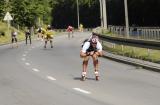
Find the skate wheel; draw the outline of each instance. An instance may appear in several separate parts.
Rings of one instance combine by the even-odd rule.
[[[95,80],[96,78],[97,82],[99,80],[99,76],[96,76]]]
[[[82,81],[85,81],[86,79],[86,77],[84,76],[82,76]]]

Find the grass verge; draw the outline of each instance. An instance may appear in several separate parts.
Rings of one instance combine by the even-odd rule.
[[[107,42],[103,42],[103,44],[104,50],[105,50],[112,53],[120,55],[129,57],[133,58],[140,59],[156,63],[160,63],[160,50],[154,50],[143,48],[133,47],[129,46],[119,45]]]

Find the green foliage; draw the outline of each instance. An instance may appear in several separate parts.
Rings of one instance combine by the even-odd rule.
[[[25,39],[25,37],[24,33],[25,32],[19,31],[16,29],[12,27],[10,27],[9,33],[8,31],[7,24],[6,23],[2,23],[0,20],[0,33],[4,33],[5,35],[4,36],[0,36],[0,45],[3,44],[11,43],[11,30],[13,29],[18,32],[18,37],[17,35],[18,41],[20,41]]]
[[[40,20],[43,21],[44,25],[46,23],[50,23],[51,21],[51,9],[52,9],[50,4],[52,0],[10,0],[7,4],[6,0],[0,0],[0,17],[1,21],[3,19],[6,12],[9,11],[14,18],[14,21],[13,19],[12,24],[16,26],[16,25],[20,25],[22,27],[26,27],[26,26],[28,27],[35,26],[38,21],[38,19],[42,19]]]
[[[0,19],[3,19],[5,12],[5,0],[0,0]]]
[[[52,3],[53,10],[52,11],[53,20],[52,23],[56,28],[65,28],[69,25],[71,25],[77,28],[78,24],[77,15],[77,0],[54,0],[54,3]],[[78,0],[79,8],[79,15],[80,23],[81,23],[86,27],[96,27],[100,25],[99,3],[99,1],[97,0]]]
[[[123,50],[122,51],[122,46],[120,45],[115,45],[115,47],[107,46],[109,45],[108,43],[104,43],[103,46],[104,50],[105,50],[112,53],[119,55],[127,56],[128,57],[140,59],[153,62],[159,63],[160,61],[160,54],[159,56],[160,51],[158,50],[150,50],[148,53],[148,49],[135,47],[128,46],[124,46]]]
[[[159,28],[160,22],[160,13],[159,15],[160,7],[160,0],[127,0],[128,4],[128,14],[130,26],[150,26],[148,27],[155,26],[153,27],[158,26]],[[124,4],[124,0],[106,0],[107,8],[108,23],[111,25],[125,25],[125,21]]]
[[[11,24],[15,26],[19,25],[21,27],[26,27],[37,26],[45,24],[50,24],[52,21],[52,23],[55,27],[57,26],[60,28],[66,28],[69,24],[75,26],[73,27],[77,27],[77,0],[8,0],[8,2],[5,1],[7,0],[0,0],[0,19],[2,20],[7,11],[10,12],[14,19]],[[87,27],[91,27],[99,25],[100,21],[99,16],[99,1],[97,0],[78,0],[79,4],[80,19],[80,23]],[[84,25],[87,24],[89,25]],[[98,12],[98,16],[97,14]]]

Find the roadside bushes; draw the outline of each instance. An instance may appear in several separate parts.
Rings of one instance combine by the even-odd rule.
[[[3,36],[5,36],[5,32],[1,31],[0,32],[0,37]]]

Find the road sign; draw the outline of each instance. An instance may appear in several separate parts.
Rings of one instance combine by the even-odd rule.
[[[13,20],[13,19],[9,12],[7,12],[3,20],[8,21]]]

